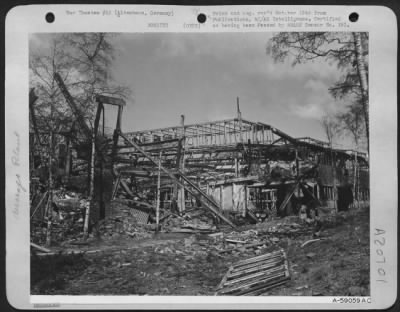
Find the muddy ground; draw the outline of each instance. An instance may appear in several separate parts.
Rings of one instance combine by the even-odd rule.
[[[242,227],[242,231],[253,229],[259,232],[258,239],[268,239],[269,244],[264,248],[252,250],[239,250],[228,253],[222,253],[214,247],[213,241],[206,235],[199,235],[168,233],[161,233],[142,240],[117,239],[113,241],[92,241],[89,246],[81,246],[82,250],[101,250],[100,252],[66,255],[40,256],[32,255],[31,270],[31,294],[87,295],[214,295],[214,291],[229,267],[236,262],[280,247],[286,250],[291,278],[287,284],[271,290],[262,295],[309,296],[313,295],[334,296],[354,296],[370,294],[369,239],[369,209],[365,208],[322,218],[321,240],[308,244],[302,248],[301,244],[313,238],[311,230],[295,235],[266,233],[263,229],[271,227],[271,222]],[[286,220],[281,219],[272,221],[279,225]],[[232,231],[224,228],[224,232]]]

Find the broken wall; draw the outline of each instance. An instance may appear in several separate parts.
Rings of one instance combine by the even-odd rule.
[[[219,203],[223,211],[226,211],[235,213],[240,214],[244,216],[246,213],[246,186],[243,184],[238,184],[232,183],[234,184],[230,184],[214,187],[216,188],[209,188],[208,192],[213,198],[217,203]]]

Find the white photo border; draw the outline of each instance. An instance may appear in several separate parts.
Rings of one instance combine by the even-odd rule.
[[[6,286],[8,300],[12,306],[20,309],[43,308],[137,309],[362,309],[381,309],[390,307],[397,298],[397,124],[397,24],[395,14],[388,8],[380,6],[222,6],[220,10],[242,10],[251,11],[289,9],[294,10],[325,10],[329,15],[346,17],[354,11],[361,17],[357,23],[347,23],[344,28],[309,28],[305,31],[358,31],[369,32],[370,44],[369,82],[370,88],[370,191],[371,218],[370,225],[371,296],[361,303],[333,303],[334,297],[257,297],[145,296],[30,296],[30,268],[29,197],[29,127],[28,96],[29,92],[28,39],[30,33],[69,32],[185,32],[189,33],[217,31],[207,22],[197,29],[182,27],[186,23],[197,23],[198,12],[210,16],[215,6],[194,7],[156,5],[157,10],[173,10],[173,16],[168,18],[169,27],[165,29],[148,28],[148,17],[108,16],[70,14],[66,11],[91,10],[150,10],[156,6],[148,5],[30,5],[14,7],[6,16],[6,46],[5,123],[6,203]],[[251,29],[252,32],[304,31],[304,29],[286,27],[271,29]],[[46,23],[44,16],[48,12],[53,12],[57,18],[53,24]],[[152,21],[165,21],[165,17],[152,16]],[[223,29],[227,32],[242,32],[247,30]]]

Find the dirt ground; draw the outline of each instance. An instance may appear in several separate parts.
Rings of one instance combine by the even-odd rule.
[[[31,268],[31,294],[99,295],[214,295],[215,289],[230,266],[236,262],[281,247],[286,251],[291,278],[287,284],[271,290],[262,295],[287,296],[319,296],[349,296],[370,295],[369,208],[363,208],[333,215],[322,218],[320,236],[321,240],[310,243],[302,248],[303,243],[313,238],[310,232],[296,235],[268,233],[264,230],[274,225],[269,222],[239,228],[243,231],[250,229],[257,230],[260,239],[268,239],[273,242],[263,249],[252,251],[241,250],[228,253],[221,253],[215,248],[207,235],[160,233],[150,238],[139,240],[120,239],[112,241],[94,241],[88,246],[81,246],[82,251],[100,249],[101,252],[68,255],[60,254],[43,257],[32,255]],[[277,226],[286,220],[281,219],[273,221]]]

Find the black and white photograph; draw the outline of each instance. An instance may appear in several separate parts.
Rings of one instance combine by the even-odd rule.
[[[398,208],[397,185],[397,19],[392,9],[382,6],[255,6],[87,5],[20,5],[7,13],[5,49],[5,160],[6,288],[8,304],[17,309],[174,309],[262,309],[331,309],[389,309],[397,300]]]
[[[143,33],[83,32],[29,33],[29,190],[30,212],[30,294],[35,295],[249,296],[370,296],[370,222],[369,45],[369,32],[290,32]]]

